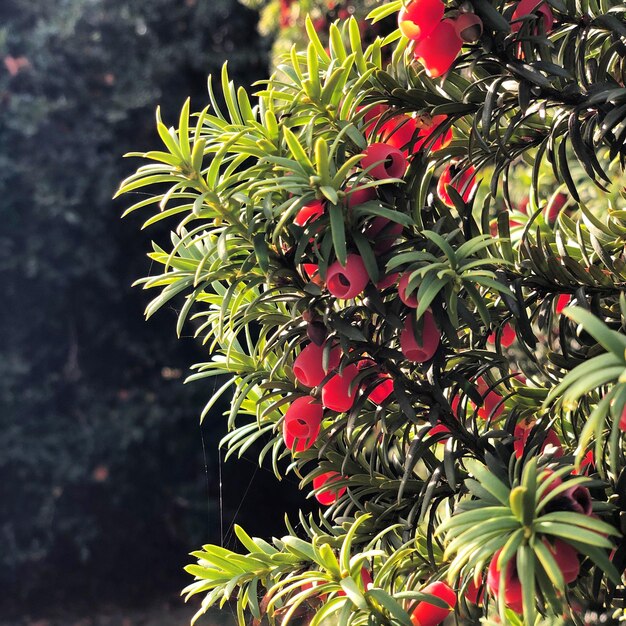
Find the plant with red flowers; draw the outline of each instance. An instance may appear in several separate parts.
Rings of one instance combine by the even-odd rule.
[[[142,155],[152,161],[123,182],[122,193],[153,189],[129,210],[160,207],[147,222],[178,218],[170,246],[155,245],[150,259],[163,270],[142,282],[157,291],[149,315],[173,300],[180,311],[178,331],[189,321],[210,353],[189,378],[199,382],[226,374],[227,379],[206,405],[205,416],[221,393],[233,393],[224,445],[232,456],[260,443],[259,462],[296,477],[317,510],[270,543],[237,529],[245,554],[210,545],[194,553],[188,596],[205,595],[199,613],[236,595],[239,620],[287,624],[297,616],[316,626],[334,621],[349,626],[435,626],[443,623],[583,626],[594,612],[609,624],[623,594],[626,551],[618,542],[626,509],[626,293],[624,139],[626,131],[626,14],[619,2],[589,3],[410,0],[382,4],[371,12],[372,22],[398,18],[398,30],[364,45],[357,19],[328,26],[328,49],[309,19],[307,50],[293,49],[251,102],[245,90],[234,88],[225,69],[220,83],[224,104],[210,91],[210,106],[193,118],[186,103],[176,129],[156,121],[165,149]]]

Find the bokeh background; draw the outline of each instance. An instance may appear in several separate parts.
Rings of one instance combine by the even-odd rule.
[[[198,416],[211,391],[211,385],[182,385],[190,364],[207,357],[191,338],[175,338],[175,310],[162,312],[146,324],[142,315],[150,295],[130,284],[151,271],[146,255],[150,240],[167,236],[167,225],[141,233],[142,215],[119,219],[126,201],[111,201],[119,182],[139,164],[121,157],[127,151],[157,148],[153,111],[161,104],[163,118],[173,124],[187,95],[197,111],[206,104],[206,79],[228,59],[231,76],[245,87],[266,76],[271,38],[258,35],[258,13],[232,0],[1,0],[0,5],[0,270],[4,306],[0,310],[0,624],[9,625],[186,624],[194,609],[179,608],[178,592],[189,581],[182,569],[191,550],[208,541],[234,546],[230,529],[234,519],[256,534],[270,535],[280,532],[283,517],[275,512],[296,507],[300,498],[293,483],[278,487],[274,477],[248,460],[224,464],[221,511],[217,443],[224,431],[219,408],[200,426]],[[221,623],[234,623],[226,611]]]

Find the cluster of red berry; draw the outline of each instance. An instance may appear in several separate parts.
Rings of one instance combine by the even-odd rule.
[[[538,510],[542,510],[546,512],[567,511],[592,516],[592,501],[589,491],[586,487],[579,485],[569,486],[549,469],[544,471],[544,475],[539,492]],[[551,542],[544,538],[542,543],[550,552],[560,570],[566,584],[572,583],[578,577],[580,568],[577,550],[570,544],[558,538]],[[504,598],[506,605],[518,613],[522,613],[522,586],[517,572],[516,559],[512,558],[507,562],[504,574]],[[500,586],[502,565],[500,561],[502,549],[494,554],[489,566],[486,587],[494,596],[498,597]]]
[[[413,51],[415,58],[421,62],[430,77],[435,78],[445,74],[451,67],[460,52],[464,42],[472,43],[478,40],[482,33],[482,20],[473,11],[471,4],[467,3],[462,6],[463,11],[458,11],[454,17],[444,17],[445,5],[442,0],[413,0],[403,8],[398,15],[398,22],[401,32],[413,42]]]
[[[592,500],[588,489],[578,484],[570,486],[551,470],[547,469],[543,472],[539,494],[538,509],[547,513],[561,511],[578,513],[592,517]],[[436,626],[442,622],[456,604],[458,594],[444,582],[438,581],[425,587],[422,591],[433,595],[448,604],[450,608],[442,608],[426,602],[420,602],[411,615],[414,626]],[[464,596],[467,601],[473,604],[482,604],[485,589],[497,598],[500,590],[502,569],[501,556],[503,550],[497,550],[489,564],[486,582],[481,575],[471,580],[465,588]],[[573,582],[579,576],[580,566],[577,550],[569,543],[561,539],[550,540],[543,538],[543,544],[550,553],[560,570],[566,584]],[[517,572],[516,559],[512,557],[506,564],[504,575],[504,600],[506,605],[518,613],[522,613],[522,586]]]
[[[337,345],[328,343],[323,332],[318,335],[309,332],[310,343],[300,352],[293,365],[294,378],[305,388],[320,388],[320,400],[311,395],[298,398],[287,410],[283,423],[283,435],[286,446],[298,453],[311,447],[320,433],[324,409],[343,413],[352,409],[360,389],[367,388],[369,400],[377,405],[383,403],[395,389],[390,375],[381,373],[374,359],[365,359],[341,367],[341,348]],[[427,144],[432,151],[447,146],[452,138],[452,131],[444,126],[446,116],[413,118],[402,114],[389,117],[387,107],[372,107],[364,114],[365,134],[371,142],[364,151],[360,163],[362,174],[376,181],[402,178],[407,170],[410,152],[415,152]],[[419,306],[410,284],[410,273],[397,273],[386,274],[376,285],[378,290],[391,296],[395,294],[407,308],[404,326],[399,335],[399,347],[405,358],[414,363],[423,363],[432,359],[440,343],[441,335],[430,310],[426,310],[418,322],[413,311]],[[369,283],[370,278],[363,258],[356,252],[349,252],[344,264],[337,260],[330,264],[322,278],[317,262],[302,263],[303,275],[339,300],[350,300],[361,296]],[[379,216],[369,220],[362,233],[370,241],[375,254],[386,254],[402,235],[403,225]],[[316,222],[326,214],[324,201],[315,200],[302,207],[293,219],[296,225],[314,232]],[[375,188],[366,186],[353,188],[348,185],[345,189],[345,205],[347,211],[378,199]],[[314,484],[317,499],[324,504],[331,504],[345,491],[319,491],[320,486],[342,478],[333,472],[318,476]],[[450,172],[440,186],[444,190],[450,183],[465,191],[466,177],[458,183]]]

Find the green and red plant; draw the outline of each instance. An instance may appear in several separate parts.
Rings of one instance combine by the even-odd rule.
[[[226,374],[229,378],[207,404],[203,418],[221,393],[233,392],[224,445],[233,456],[262,441],[259,463],[269,462],[277,476],[289,471],[324,508],[270,543],[236,530],[247,555],[209,544],[195,553],[187,595],[205,594],[199,616],[210,606],[236,597],[238,617],[286,624],[297,615],[315,626],[332,617],[337,623],[435,626],[450,617],[463,624],[605,624],[619,619],[626,551],[619,541],[626,504],[623,442],[626,407],[626,219],[623,169],[626,128],[626,7],[616,2],[433,2],[387,3],[371,11],[373,23],[399,12],[397,31],[364,47],[354,18],[330,26],[327,50],[309,20],[307,50],[293,52],[256,94],[255,104],[222,73],[223,112],[210,88],[211,104],[192,118],[186,102],[176,130],[156,121],[167,151],[134,155],[151,160],[123,183],[120,194],[151,187],[154,192],[128,209],[158,208],[146,223],[178,217],[169,250],[155,245],[151,257],[163,272],[141,282],[159,292],[147,314],[182,296],[178,332],[190,321],[213,355],[189,377],[195,382]]]

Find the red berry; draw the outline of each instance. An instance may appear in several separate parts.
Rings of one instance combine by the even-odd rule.
[[[370,187],[366,188],[360,188],[354,189],[350,186],[345,187],[346,201],[346,206],[350,209],[355,207],[377,199],[377,197],[375,189]]]
[[[377,404],[381,405],[394,390],[394,383],[392,378],[387,374],[378,373],[372,382],[376,382],[376,385],[372,391],[368,394],[368,399]],[[371,359],[363,359],[357,363],[358,370],[371,369],[378,372],[377,363]]]
[[[363,567],[360,572],[361,580],[363,585],[363,589],[366,591],[371,587],[373,582],[370,574],[368,570]],[[336,595],[341,597],[346,596],[345,592],[343,590],[339,590]]]
[[[437,193],[440,199],[449,207],[454,208],[454,204],[448,192],[447,187],[450,186],[456,190],[461,196],[465,203],[467,202],[478,186],[478,182],[475,177],[475,169],[470,165],[458,173],[456,164],[450,164],[443,171],[438,181],[437,188]]]
[[[484,590],[482,589],[482,585],[483,579],[481,574],[478,581],[478,585],[473,578],[469,583],[466,588],[465,595],[466,600],[474,604],[478,604],[481,603],[484,595]]]
[[[557,192],[551,196],[544,210],[544,218],[547,224],[551,226],[555,224],[559,214],[567,202],[568,196],[562,192]]]
[[[380,376],[378,381],[380,381],[368,396],[369,399],[376,404],[380,405],[394,392],[394,380],[387,376]]]
[[[319,272],[319,266],[314,263],[303,263],[302,266],[304,272],[311,282],[323,288],[324,283]]]
[[[378,104],[369,109],[363,116],[363,121],[366,125],[364,128],[364,135],[369,138],[369,137],[376,127],[378,121],[383,114],[387,111],[388,107],[382,104]],[[357,107],[357,112],[363,109],[365,107]]]
[[[507,563],[505,573],[505,584],[504,599],[507,606],[518,613],[522,613],[522,590],[521,583],[517,574],[516,559],[515,554]],[[494,596],[498,596],[500,580],[500,570],[497,565],[498,558],[502,550],[498,550],[494,555],[490,563],[487,580],[487,587]]]
[[[418,140],[414,145],[415,150],[419,150],[428,144],[429,151],[433,152],[446,147],[450,144],[453,138],[453,133],[452,128],[448,128],[444,133],[440,134],[434,142],[430,146],[430,139],[437,131],[440,126],[447,120],[447,116],[443,115],[436,115],[431,118],[429,122],[424,124],[421,128],[418,135]]]
[[[311,447],[318,436],[323,415],[322,405],[310,396],[298,397],[291,405],[284,416],[283,429],[283,437],[286,445],[289,449],[293,449],[295,443],[295,452],[301,452]]]
[[[369,281],[369,277],[362,258],[356,254],[348,254],[345,266],[336,261],[328,267],[326,278],[327,289],[334,297],[345,299],[351,299],[362,293]]]
[[[410,280],[411,272],[405,272],[400,279],[398,283],[398,294],[401,300],[406,306],[410,308],[417,309],[418,303],[415,290],[412,294],[407,294],[407,290]]]
[[[323,366],[323,361],[324,349],[329,350],[325,345],[319,346],[314,343],[310,343],[304,348],[296,358],[293,365],[293,372],[296,379],[302,384],[307,387],[315,387],[319,385],[328,373],[338,367],[340,359],[340,350],[337,346],[330,349],[328,360],[328,368],[325,370]]]
[[[572,511],[590,516],[593,511],[593,506],[591,496],[588,488],[580,485],[577,485],[566,490],[563,494],[566,497],[570,500],[570,507]]]
[[[553,29],[554,17],[552,11],[546,2],[535,0],[520,0],[517,5],[512,17],[511,32],[518,32],[522,26],[522,21],[517,21],[532,15],[538,16],[542,19],[544,32],[548,33]]]
[[[544,539],[543,542],[550,550],[558,566],[562,573],[566,584],[569,584],[575,581],[579,575],[580,565],[578,558],[578,554],[574,547],[567,543],[559,539],[555,539],[552,545],[548,540]]]
[[[420,61],[426,70],[427,75],[432,78],[436,78],[446,73],[450,68],[456,59],[462,47],[463,43],[457,34],[453,20],[447,19],[440,22],[428,37],[417,42],[415,46],[414,53],[415,58]]]
[[[364,232],[368,239],[374,242],[374,251],[380,253],[387,252],[394,244],[403,230],[403,226],[384,217],[378,216],[369,223]]]
[[[587,474],[589,470],[595,468],[595,461],[593,452],[590,450],[584,456],[580,463],[579,471],[575,470],[577,469],[572,470],[572,474],[576,475],[580,473]]]
[[[346,487],[332,487],[333,483],[342,480],[343,478],[339,473],[332,471],[316,476],[313,480],[313,487],[316,491],[326,485],[329,488],[316,492],[315,497],[322,505],[330,505],[337,501],[346,491]]]
[[[352,407],[356,398],[358,389],[352,384],[358,373],[358,367],[354,364],[350,364],[344,368],[342,372],[336,374],[329,379],[322,387],[322,403],[324,407],[341,413],[349,411]]]
[[[400,178],[405,174],[407,166],[407,162],[406,158],[400,150],[386,143],[372,143],[367,147],[361,160],[362,167],[375,179]]]
[[[294,223],[300,226],[304,227],[307,223],[311,223],[317,220],[320,216],[324,214],[324,205],[320,200],[315,200],[303,206],[294,218]]]
[[[541,501],[545,498],[558,487],[563,483],[562,479],[560,477],[556,476],[554,471],[550,469],[546,469],[543,473],[540,481],[542,485],[545,485],[545,487],[541,497]]]
[[[403,114],[395,116],[387,121],[381,126],[380,133],[381,140],[385,143],[402,151],[405,156],[408,156],[408,148],[411,144],[418,130],[418,126],[415,119]]]
[[[414,0],[406,6],[402,8],[398,15],[398,25],[403,35],[412,40],[418,41],[427,37],[432,33],[443,18],[445,6],[442,0]]]
[[[561,314],[564,308],[568,306],[572,298],[571,294],[560,294],[556,302],[555,310],[557,315]]]
[[[516,334],[514,329],[511,324],[507,322],[504,327],[500,336],[500,343],[502,347],[506,348],[510,347],[516,338]],[[490,334],[487,341],[491,344],[495,345],[497,333],[495,331]]]
[[[429,436],[435,436],[441,433],[450,433],[450,431],[445,425],[441,424],[437,424],[428,431]],[[449,437],[437,441],[438,444],[445,444]]]
[[[520,421],[516,426],[514,430],[514,448],[517,459],[522,457],[531,432],[537,421],[527,418]],[[552,446],[558,450],[553,456],[558,457],[563,455],[560,441],[555,431],[551,427],[547,433],[540,452],[544,452],[548,446]]]
[[[422,593],[430,594],[442,600],[448,604],[450,608],[442,608],[426,601],[419,602],[411,615],[411,620],[414,626],[437,626],[443,622],[448,616],[451,610],[455,607],[457,600],[456,594],[450,586],[440,580],[430,584],[421,590]]]
[[[502,396],[493,390],[489,390],[489,387],[485,380],[481,377],[476,382],[479,393],[483,396],[483,401],[482,405],[477,412],[478,417],[485,420],[490,419],[494,420],[498,418],[504,410],[504,406],[502,402]]]
[[[386,275],[382,277],[376,285],[377,288],[380,292],[396,284],[398,280],[399,274],[394,272]]]
[[[473,43],[479,40],[482,34],[483,28],[482,20],[476,15],[472,13],[461,13],[454,21],[455,28],[457,34],[464,42]]]
[[[436,325],[431,311],[427,310],[423,316],[422,338],[419,344],[415,336],[415,323],[412,315],[407,317],[403,331],[401,332],[400,341],[401,350],[406,358],[411,361],[418,363],[429,361],[434,355],[440,343],[440,332]]]

